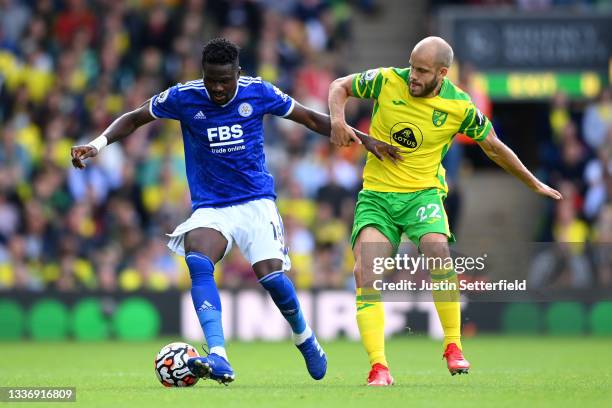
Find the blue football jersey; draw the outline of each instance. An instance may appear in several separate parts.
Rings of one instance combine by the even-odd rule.
[[[265,164],[263,130],[263,116],[268,113],[283,117],[289,115],[293,109],[295,103],[293,99],[273,85],[258,78],[244,76],[239,78],[235,95],[228,103],[222,106],[215,104],[210,98],[201,79],[178,84],[151,98],[149,106],[151,115],[157,118],[166,118],[178,120],[181,125],[185,154],[186,169],[193,210],[204,207],[224,207],[263,198],[275,198],[274,181]]]

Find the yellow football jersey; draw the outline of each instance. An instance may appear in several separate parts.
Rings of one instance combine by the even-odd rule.
[[[408,89],[410,69],[386,68],[378,68],[355,75],[352,85],[353,94],[357,97],[375,99],[370,130],[370,135],[400,148],[404,160],[395,165],[389,160],[381,161],[369,152],[364,171],[364,189],[382,192],[411,192],[431,188],[439,188],[446,191],[445,171],[441,162],[457,133],[462,133],[477,141],[485,140],[492,126],[490,122],[472,103],[469,96],[445,77],[437,96],[431,98],[415,97],[411,96]]]

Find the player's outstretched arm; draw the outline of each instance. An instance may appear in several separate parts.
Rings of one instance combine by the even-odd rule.
[[[300,123],[313,131],[328,137],[330,136],[332,129],[330,116],[326,114],[312,110],[300,104],[296,101],[293,110],[287,117],[297,123]],[[394,162],[402,159],[399,153],[399,149],[384,142],[375,139],[366,134],[346,125],[355,136],[355,140],[364,146],[366,150],[375,155],[379,160],[383,160],[385,156],[389,158]]]
[[[498,138],[492,128],[486,138],[478,143],[487,156],[506,171],[519,179],[530,188],[537,193],[557,200],[562,199],[562,195],[556,190],[537,179],[523,164],[514,152]]]
[[[352,84],[355,74],[336,79],[330,86],[328,99],[331,121],[331,132],[330,139],[332,143],[338,146],[348,146],[352,141],[356,141],[357,137],[353,129],[346,123],[345,114],[345,106],[347,101],[350,96],[354,96],[352,93]]]
[[[72,146],[71,151],[72,163],[75,168],[82,169],[86,167],[84,160],[88,158],[95,157],[103,147],[127,136],[135,131],[139,127],[156,119],[150,113],[148,108],[149,102],[148,100],[138,108],[124,114],[118,118],[98,137],[86,145]]]

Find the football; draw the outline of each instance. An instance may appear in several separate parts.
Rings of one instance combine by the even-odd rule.
[[[166,387],[189,387],[195,385],[200,378],[194,376],[187,366],[187,362],[189,358],[195,357],[199,356],[197,350],[189,344],[180,342],[173,342],[163,347],[157,355],[155,359],[155,372],[159,381]]]

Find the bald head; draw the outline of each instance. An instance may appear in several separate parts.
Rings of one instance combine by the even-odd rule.
[[[439,37],[430,36],[420,41],[414,48],[410,57],[410,79],[409,90],[411,95],[417,97],[429,97],[437,95],[444,79],[453,60],[453,52],[451,47],[446,41]]]
[[[413,50],[413,55],[419,54],[419,56],[429,60],[438,66],[449,68],[453,60],[453,51],[450,45],[442,38],[435,36],[431,36],[425,38],[418,43],[416,45]]]

